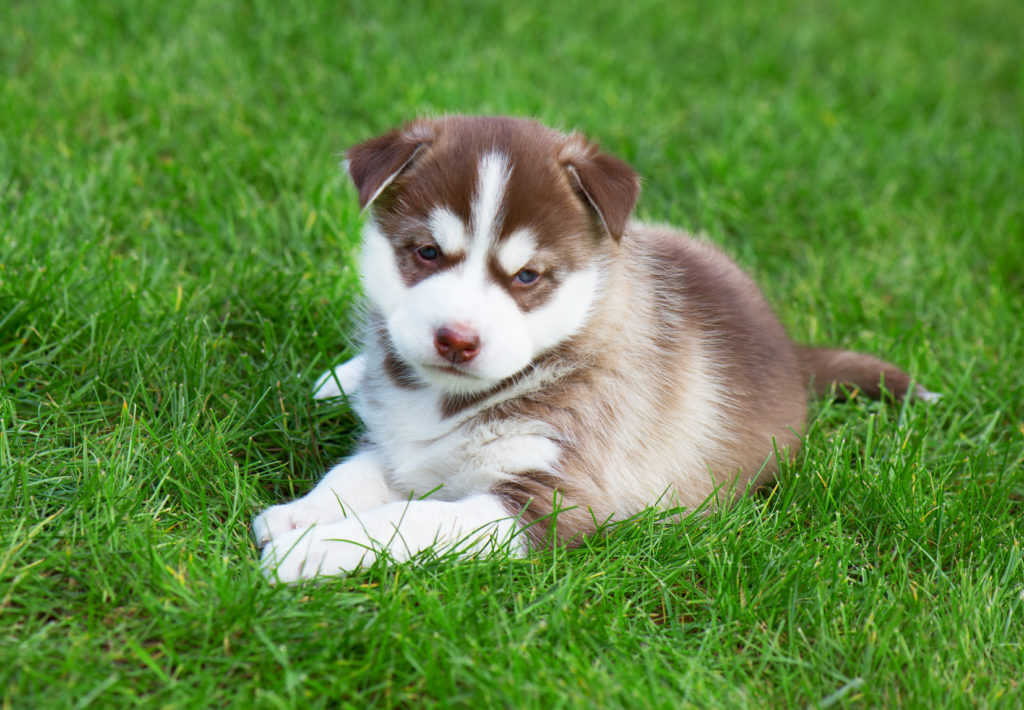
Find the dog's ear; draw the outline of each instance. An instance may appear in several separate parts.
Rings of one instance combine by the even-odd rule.
[[[397,129],[350,148],[346,153],[345,165],[358,191],[360,207],[364,209],[374,202],[381,194],[412,162],[421,149],[433,139],[432,133],[422,123],[402,129]]]
[[[620,240],[640,193],[639,177],[628,164],[615,157],[601,152],[597,146],[574,134],[562,152],[561,159],[578,193],[596,212],[608,234],[616,241]]]

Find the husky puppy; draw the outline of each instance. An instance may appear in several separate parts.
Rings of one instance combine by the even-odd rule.
[[[427,548],[456,548],[470,555],[502,547],[514,556],[550,543],[570,544],[609,520],[625,518],[652,506],[693,508],[724,503],[732,496],[771,481],[782,458],[796,455],[805,422],[808,392],[825,393],[839,384],[873,398],[907,396],[911,380],[904,371],[868,355],[793,344],[753,281],[717,248],[673,229],[628,221],[640,191],[632,168],[577,134],[566,135],[525,119],[457,116],[418,121],[349,149],[346,164],[368,215],[360,269],[368,307],[362,354],[321,378],[317,396],[347,394],[367,427],[365,441],[354,455],[332,469],[306,497],[265,510],[252,525],[269,578],[289,581],[350,571],[372,562],[381,551],[400,562]]]

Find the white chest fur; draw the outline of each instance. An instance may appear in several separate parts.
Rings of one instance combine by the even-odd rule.
[[[452,417],[442,416],[440,396],[432,387],[410,388],[397,387],[383,372],[370,371],[356,399],[355,408],[366,425],[372,444],[386,466],[391,485],[398,495],[428,496],[444,500],[456,500],[466,496],[489,491],[494,485],[518,473],[538,470],[557,474],[561,449],[550,426],[543,422],[521,419],[483,420],[478,414],[480,407],[472,408]]]

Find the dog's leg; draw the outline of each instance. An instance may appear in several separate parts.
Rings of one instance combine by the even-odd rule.
[[[338,397],[342,395],[352,395],[357,391],[365,373],[365,355],[358,355],[350,360],[322,374],[315,383],[313,389],[313,398],[320,400]]]
[[[331,469],[317,485],[306,495],[289,503],[273,506],[267,509],[253,521],[253,534],[260,547],[284,534],[305,529],[317,524],[334,523],[350,515],[378,507],[394,498],[386,482],[384,469],[376,452],[368,449],[360,452]]]
[[[262,568],[271,581],[292,582],[317,576],[339,574],[370,565],[383,550],[395,562],[406,561],[419,552],[432,547],[436,550],[454,548],[464,555],[488,553],[507,545],[510,555],[521,556],[526,552],[525,539],[514,535],[519,531],[518,521],[511,517],[499,498],[490,494],[481,494],[454,502],[430,500],[393,502],[329,525],[319,525],[304,531],[295,531],[275,538],[263,549]]]

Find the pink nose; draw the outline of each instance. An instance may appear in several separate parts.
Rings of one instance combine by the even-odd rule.
[[[478,333],[473,329],[463,326],[456,325],[441,327],[436,331],[434,340],[435,348],[439,355],[454,364],[469,362],[480,352],[480,339]]]

